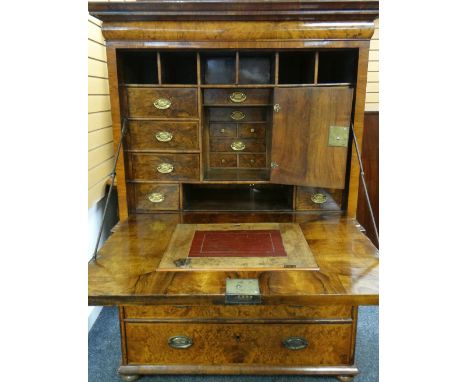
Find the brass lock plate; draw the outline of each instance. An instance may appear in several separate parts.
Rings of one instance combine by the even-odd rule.
[[[228,304],[245,304],[243,305],[257,304],[261,303],[261,297],[258,279],[226,279],[226,284],[225,303]]]
[[[346,147],[348,146],[349,134],[349,127],[345,126],[330,126],[329,130],[329,134],[328,145],[334,147]]]

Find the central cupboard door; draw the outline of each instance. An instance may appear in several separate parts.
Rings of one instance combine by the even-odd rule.
[[[353,96],[353,89],[349,87],[342,87],[324,87],[276,88],[274,96],[275,111],[273,115],[273,127],[271,153],[271,182],[281,184],[291,184],[305,186],[343,189],[345,185],[348,147],[329,146],[329,134],[331,126],[350,127]]]

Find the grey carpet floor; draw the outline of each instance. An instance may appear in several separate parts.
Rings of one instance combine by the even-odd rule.
[[[88,335],[88,382],[121,382],[116,371],[120,363],[121,354],[120,350],[118,317],[117,308],[104,307],[102,311]],[[361,373],[355,378],[353,382],[378,382],[378,307],[360,307],[359,313],[356,356],[356,363]],[[337,382],[336,378],[324,377],[298,376],[197,376],[184,375],[175,376],[146,376],[140,379],[140,382],[246,382]]]

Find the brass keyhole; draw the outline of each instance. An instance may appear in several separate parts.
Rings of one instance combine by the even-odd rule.
[[[239,335],[235,335],[235,338],[236,342],[240,342],[241,338],[241,336]]]

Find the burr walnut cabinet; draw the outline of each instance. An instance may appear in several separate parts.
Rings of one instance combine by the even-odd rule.
[[[119,306],[123,360],[118,372],[125,381],[135,380],[142,374],[283,374],[331,375],[348,382],[358,373],[354,355],[358,306],[378,303],[378,251],[358,228],[355,219],[359,166],[353,140],[361,142],[369,44],[378,12],[377,1],[210,1],[167,0],[155,2],[89,2],[89,13],[103,21],[102,30],[106,42],[115,149],[122,140],[122,152],[117,163],[117,186],[120,222],[89,267],[89,304]],[[208,258],[200,260],[192,252],[196,240],[186,232],[201,232]],[[172,268],[166,268],[168,252],[177,257]],[[236,282],[238,293],[230,294],[229,280]],[[248,292],[243,291],[251,280],[256,287]],[[212,255],[222,247],[223,255]]]

